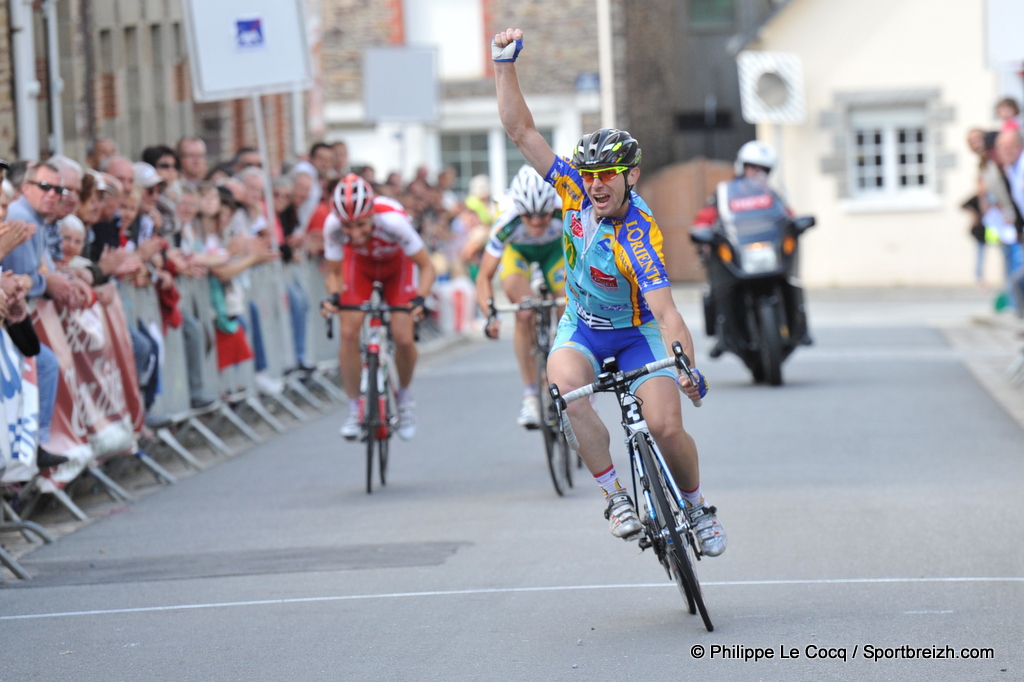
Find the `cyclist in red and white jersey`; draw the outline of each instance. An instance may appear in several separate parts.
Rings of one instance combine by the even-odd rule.
[[[399,383],[397,394],[399,419],[398,434],[407,441],[415,434],[414,403],[410,389],[418,353],[414,338],[414,321],[423,317],[425,297],[429,295],[435,276],[435,270],[419,236],[401,205],[392,199],[376,196],[368,183],[356,174],[351,173],[340,180],[332,196],[332,210],[324,225],[324,255],[327,262],[326,288],[329,294],[340,294],[341,305],[359,305],[369,300],[375,280],[382,282],[385,301],[391,306],[410,306],[413,310],[411,315],[400,313],[392,316],[391,325]],[[341,328],[339,362],[345,391],[349,399],[349,414],[341,428],[341,435],[350,440],[359,436],[359,404],[361,363],[359,339],[364,313],[356,311],[342,311],[326,301],[321,308],[323,316],[339,313]]]

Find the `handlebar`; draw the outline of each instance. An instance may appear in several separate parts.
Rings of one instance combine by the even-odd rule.
[[[527,297],[517,304],[516,303],[500,306],[496,306],[493,298],[487,298],[488,315],[484,333],[488,337],[487,329],[492,322],[496,321],[499,313],[526,311],[535,311],[564,306],[566,302],[565,297],[555,298],[545,298],[535,299],[531,297]],[[488,338],[496,339],[496,336]]]
[[[376,314],[387,312],[402,312],[411,314],[414,308],[409,306],[392,306],[388,304],[380,303],[376,303],[369,301],[356,305],[342,305],[340,302],[340,295],[335,293],[322,300],[322,303],[328,303],[341,311],[355,311],[367,313]],[[333,339],[333,316],[325,318],[327,338]],[[416,335],[418,341],[418,331]]]
[[[595,382],[561,395],[556,384],[550,385],[549,392],[554,402],[561,429],[565,436],[568,445],[574,450],[579,450],[579,443],[568,417],[566,409],[568,404],[598,392],[611,392],[622,386],[627,386],[639,377],[676,365],[686,376],[695,387],[697,383],[690,367],[689,358],[683,353],[680,342],[673,342],[672,347],[674,356],[655,361],[633,370],[601,374]],[[698,398],[691,401],[696,408],[702,406],[702,400]]]
[[[555,299],[537,299],[526,297],[520,303],[497,306],[494,304],[493,299],[488,299],[489,311],[489,315],[494,317],[497,313],[516,312],[527,310],[533,310],[564,306],[567,299],[563,297]]]
[[[598,392],[610,392],[623,385],[627,385],[639,377],[655,372],[668,367],[675,366],[683,372],[694,386],[698,384],[690,368],[689,359],[682,350],[680,342],[673,342],[674,357],[670,357],[648,363],[642,367],[627,371],[621,371],[610,375],[602,374],[597,381],[570,392],[561,397],[566,404]],[[702,406],[702,400],[698,398],[691,401],[696,408]]]

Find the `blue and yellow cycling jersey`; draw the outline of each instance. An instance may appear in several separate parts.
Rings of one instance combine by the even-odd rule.
[[[669,286],[662,250],[662,234],[645,202],[636,193],[631,193],[629,210],[623,219],[599,218],[594,215],[592,204],[584,189],[581,175],[566,157],[557,157],[544,179],[556,189],[562,201],[567,303],[566,314],[577,318],[593,329],[622,329],[639,326],[651,321],[653,316],[644,297],[645,292]]]

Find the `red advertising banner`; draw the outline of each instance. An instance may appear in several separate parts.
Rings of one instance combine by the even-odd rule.
[[[80,310],[62,309],[51,301],[40,301],[34,314],[34,325],[41,342],[49,346],[58,360],[60,375],[48,449],[69,457],[69,462],[59,467],[49,478],[59,486],[70,482],[91,462],[134,452],[136,448],[134,434],[141,429],[144,417],[143,405],[138,386],[131,342],[120,297],[114,284],[108,284],[101,288],[110,288],[101,298],[110,302],[105,305],[97,301],[90,307]]]

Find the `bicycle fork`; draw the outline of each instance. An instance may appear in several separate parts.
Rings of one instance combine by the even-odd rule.
[[[680,519],[665,519],[659,528],[657,521],[658,512],[652,498],[651,488],[655,485],[659,485],[656,472],[648,472],[638,450],[634,445],[635,440],[649,435],[647,423],[640,413],[639,403],[635,396],[627,393],[619,395],[619,400],[623,410],[624,419],[623,424],[627,433],[626,442],[633,464],[633,481],[634,497],[638,496],[637,476],[641,485],[648,519],[648,531],[638,540],[639,547],[644,550],[654,545],[654,539],[650,533],[650,529],[657,529],[666,545],[671,545],[673,541],[667,527],[670,522],[677,532],[688,533],[688,528],[680,525]],[[667,464],[652,437],[647,441],[656,466],[667,472]],[[680,510],[682,498],[673,477],[669,476],[670,492]]]

